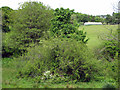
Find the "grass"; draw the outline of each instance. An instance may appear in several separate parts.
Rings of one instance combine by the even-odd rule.
[[[23,88],[21,87],[28,88],[32,88],[32,85],[30,84],[33,84],[32,81],[30,82],[26,79],[20,79],[16,78],[16,72],[17,74],[16,70],[17,69],[11,66],[12,64],[12,59],[8,58],[4,58],[2,61],[3,64],[2,69],[3,69],[2,72],[2,88]]]
[[[106,82],[105,81],[101,82],[95,82],[95,81],[84,83],[86,82],[81,82],[74,84],[76,83],[66,83],[68,82],[64,83],[55,84],[47,83],[36,83],[32,81],[34,80],[25,78],[24,79],[22,78],[23,79],[16,78],[16,68],[15,68],[11,66],[12,64],[12,59],[8,58],[4,58],[2,61],[3,65],[2,70],[3,68],[2,75],[3,75],[2,78],[2,88],[102,88],[103,84],[104,86]],[[87,32],[87,37],[90,38],[90,39],[87,44],[90,49],[93,49],[99,47],[101,44],[102,46],[102,42],[104,41],[100,40],[99,36],[102,35],[104,34],[102,33],[108,34],[110,31],[106,28],[109,28],[113,30],[116,30],[117,29],[117,25],[105,25],[107,26],[99,25],[92,25],[90,26],[80,26],[79,30],[80,29],[81,30],[85,29],[83,30]]]
[[[19,79],[15,77],[16,73],[14,69],[8,65],[10,65],[10,63],[6,65],[3,65],[3,75],[2,88],[102,88],[102,86],[106,83],[104,82],[93,82],[95,81],[86,83],[85,82],[81,82],[74,84],[76,83],[66,83],[68,82],[56,84],[48,83],[36,83],[32,81],[34,80],[25,78],[23,79]],[[6,63],[10,61],[6,61],[6,60],[8,60],[7,58],[5,61],[3,61],[4,63],[7,62]]]
[[[100,38],[101,35],[107,34],[111,32],[112,29],[113,31],[117,30],[118,26],[116,25],[91,25],[89,26],[81,26],[80,25],[79,30],[85,30],[83,31],[87,32],[87,38],[89,38],[89,40],[87,44],[90,49],[93,49],[98,47],[103,44],[101,43],[103,42]]]

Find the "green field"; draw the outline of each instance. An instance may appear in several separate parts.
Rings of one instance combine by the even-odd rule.
[[[88,26],[80,26],[79,29],[81,30],[85,30],[83,31],[87,32],[87,36],[89,39],[89,40],[87,44],[89,48],[93,49],[99,47],[102,43],[102,39],[101,41],[100,36],[106,35],[111,32],[112,29],[113,33],[116,29],[117,31],[118,26],[116,25],[92,25]]]
[[[48,83],[34,83],[33,80],[29,79],[25,78],[27,79],[20,79],[16,78],[16,75],[15,68],[12,67],[11,64],[12,59],[8,59],[6,57],[3,61],[3,65],[2,69],[3,67],[2,75],[3,73],[2,82],[2,87],[5,88],[64,88],[68,87],[75,88],[102,88],[102,87],[106,82],[107,81],[95,82],[96,81],[91,82],[87,82],[85,83],[86,82],[75,83],[77,84],[67,83],[54,84]],[[83,30],[87,32],[87,37],[90,38],[90,39],[87,44],[90,49],[93,50],[93,49],[98,47],[102,44],[102,40],[98,37],[104,34],[107,34],[111,31],[107,29],[112,29],[113,31],[117,29],[118,28],[117,25],[105,25],[107,26],[99,25],[92,25],[90,26],[80,26],[79,29],[81,30],[85,29]]]

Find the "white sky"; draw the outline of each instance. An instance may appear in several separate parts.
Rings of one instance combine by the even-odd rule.
[[[61,7],[73,9],[76,11],[74,12],[78,12],[91,15],[100,15],[113,14],[111,13],[118,11],[113,7],[117,7],[117,5],[118,1],[120,1],[120,0],[5,0],[0,0],[0,7],[4,6],[8,6],[13,9],[18,9],[19,5],[19,3],[22,3],[26,1],[40,1],[44,3],[42,4],[48,5],[52,8],[54,9],[57,8]]]

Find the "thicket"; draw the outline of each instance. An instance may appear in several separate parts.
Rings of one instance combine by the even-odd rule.
[[[35,2],[25,2],[23,5],[22,3],[19,9],[14,11],[11,15],[11,16],[13,23],[11,25],[11,31],[7,33],[3,34],[3,54],[2,52],[3,57],[8,57],[12,55],[16,56],[17,55],[21,55],[21,53],[25,52],[27,47],[33,46],[42,40],[43,38],[46,39],[49,37],[48,32],[48,31],[50,27],[50,20],[52,19],[53,15],[53,10],[51,8],[44,6],[40,1],[39,3]]]
[[[17,77],[26,77],[39,78],[36,80],[40,82],[42,81],[44,76],[44,72],[48,71],[52,74],[51,79],[45,78],[43,79],[46,80],[53,80],[53,82],[57,82],[73,80],[80,81],[88,81],[96,79],[101,75],[102,75],[101,71],[104,69],[100,66],[103,66],[98,62],[100,61],[95,60],[88,50],[86,45],[82,43],[80,43],[75,40],[65,39],[62,41],[58,38],[54,38],[56,39],[48,40],[44,41],[42,44],[33,48],[29,48],[27,54],[15,59],[16,63],[13,63],[18,67],[16,67],[19,72]],[[59,80],[56,79],[60,78],[59,79]]]
[[[101,73],[97,70],[101,70],[96,66],[97,61],[93,59],[92,58],[92,57],[88,52],[87,46],[84,44],[89,40],[87,39],[86,38],[86,33],[83,32],[78,30],[78,26],[76,24],[72,24],[71,21],[71,15],[74,13],[73,10],[66,9],[60,8],[61,9],[56,8],[54,13],[55,17],[51,20],[50,33],[50,39],[46,40],[44,39],[41,43],[41,41],[34,47],[27,47],[27,53],[22,55],[21,57],[17,58],[16,57],[14,61],[17,63],[13,63],[18,67],[16,67],[19,72],[18,73],[18,77],[38,77],[42,78],[45,71],[49,71],[56,77],[60,75],[61,76],[65,77],[63,81],[66,79],[68,82],[69,80],[69,79],[79,81],[89,81],[94,78],[94,76],[97,72],[97,74]],[[29,44],[31,43],[27,42],[28,45],[31,45]],[[52,79],[56,79],[58,78],[54,78]],[[30,25],[34,25],[34,22],[33,24]],[[23,33],[22,37],[24,35]],[[41,81],[41,80],[42,79],[38,80]],[[94,63],[89,63],[92,62]],[[58,80],[59,81],[62,79]],[[19,71],[18,69],[19,67]]]
[[[83,30],[79,31],[78,29],[79,25],[76,23],[72,22],[71,17],[73,13],[74,15],[74,10],[69,10],[69,8],[67,9],[59,8],[61,9],[57,8],[54,13],[55,17],[53,18],[51,22],[51,26],[50,30],[51,36],[62,38],[68,38],[78,40],[76,41],[87,43],[88,39],[86,39],[86,32],[81,31]]]
[[[117,68],[118,70],[117,63],[117,58],[118,50],[119,50],[117,46],[118,45],[116,39],[108,37],[106,42],[104,46],[104,48],[100,54],[104,56],[106,58],[101,60],[97,60],[87,47],[86,44],[88,40],[86,37],[86,33],[83,31],[79,31],[78,29],[79,25],[76,23],[81,22],[86,22],[81,20],[83,15],[79,14],[77,18],[73,10],[65,9],[62,8],[53,10],[50,8],[45,6],[41,3],[35,2],[27,2],[23,4],[22,4],[18,10],[16,10],[12,11],[10,17],[12,21],[9,25],[10,29],[10,31],[6,33],[7,32],[3,33],[3,50],[2,48],[3,53],[3,57],[8,57],[12,55],[16,56],[20,56],[18,58],[14,57],[12,65],[15,66],[16,71],[18,71],[17,76],[19,78],[30,77],[35,78],[35,81],[41,82],[43,81],[50,80],[53,82],[60,82],[65,81],[67,82],[71,80],[75,81],[82,81],[87,82],[93,80],[103,80],[107,77],[108,78],[109,77],[117,81]],[[46,71],[50,72],[51,76],[46,77],[44,74]],[[106,61],[106,59],[110,60],[108,56],[113,59],[113,56],[115,60],[112,62]],[[103,19],[99,18],[101,17],[96,17],[98,21]],[[92,19],[87,16],[87,19]],[[85,19],[86,15],[83,19],[84,20]]]

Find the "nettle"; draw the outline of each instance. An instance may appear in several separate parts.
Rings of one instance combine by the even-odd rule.
[[[56,8],[54,13],[55,17],[51,20],[51,26],[50,33],[51,31],[51,36],[63,38],[71,38],[76,40],[82,42],[86,43],[88,40],[87,38],[86,40],[86,32],[80,31],[78,29],[79,25],[72,22],[71,17],[72,14],[74,14],[74,10],[64,9],[62,8],[58,9],[60,8]]]

